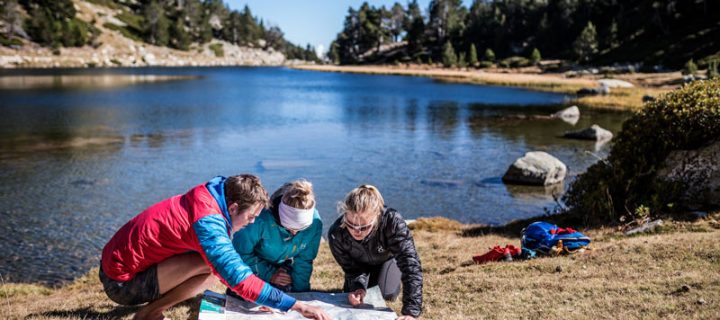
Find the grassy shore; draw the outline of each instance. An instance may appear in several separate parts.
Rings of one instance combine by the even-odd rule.
[[[424,319],[516,319],[520,318],[623,319],[657,318],[672,319],[707,319],[720,317],[720,226],[720,213],[714,213],[706,218],[693,222],[673,222],[652,234],[629,237],[610,229],[595,229],[586,231],[593,239],[592,250],[577,255],[535,259],[530,261],[501,262],[478,265],[472,263],[471,255],[484,252],[494,245],[519,244],[519,237],[493,234],[478,236],[464,236],[472,227],[455,223],[435,222],[419,224],[413,232],[424,270]],[[130,319],[138,308],[118,306],[105,297],[97,277],[97,269],[93,269],[86,276],[58,289],[29,284],[3,284],[0,290],[0,318],[9,319]],[[338,290],[342,283],[342,273],[330,254],[327,244],[322,242],[312,281],[313,288],[323,290]],[[166,316],[172,319],[197,319],[198,298],[166,311]],[[398,301],[389,304],[398,312],[402,304]],[[224,289],[218,282],[213,289],[222,293]]]
[[[567,94],[575,94],[579,89],[598,87],[597,76],[571,78],[567,78],[560,74],[541,74],[538,69],[513,70],[513,71],[493,69],[487,71],[450,69],[414,66],[347,66],[325,65],[301,65],[292,67],[301,70],[369,74],[382,74],[431,77],[443,82],[464,83],[519,87],[542,91],[556,92]],[[574,103],[589,107],[610,109],[633,110],[641,108],[643,104],[642,97],[646,95],[657,96],[671,90],[676,87],[667,83],[680,77],[679,73],[668,73],[659,77],[653,74],[638,74],[617,76],[617,78],[634,83],[637,87],[627,89],[614,87],[609,95],[587,96],[577,98]]]

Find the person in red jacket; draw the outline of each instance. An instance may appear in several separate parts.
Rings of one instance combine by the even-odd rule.
[[[330,319],[322,309],[299,302],[255,276],[233,247],[230,235],[253,222],[268,202],[268,195],[257,176],[244,174],[230,177],[217,177],[193,188],[184,194],[171,197],[148,208],[120,228],[103,249],[99,276],[105,291],[110,299],[121,305],[136,305],[148,303],[135,314],[136,319],[164,319],[163,312],[172,306],[197,295],[210,286],[213,274],[238,295],[249,301],[284,311],[293,310],[308,318],[317,319]]]

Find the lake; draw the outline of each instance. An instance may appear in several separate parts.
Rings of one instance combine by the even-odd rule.
[[[5,281],[56,284],[75,278],[98,264],[101,249],[119,227],[148,206],[218,176],[249,172],[259,175],[270,193],[288,180],[304,177],[314,184],[319,210],[327,229],[337,215],[335,205],[351,189],[366,182],[377,186],[388,204],[409,219],[442,215],[462,222],[496,224],[543,214],[557,205],[552,195],[564,189],[506,186],[499,179],[513,161],[528,151],[546,151],[569,165],[569,180],[606,155],[609,146],[558,138],[564,131],[584,129],[595,123],[616,133],[629,113],[583,110],[579,122],[574,125],[559,120],[535,119],[532,115],[548,115],[567,106],[563,95],[503,87],[439,83],[429,78],[309,72],[282,68],[149,68],[141,69],[0,70],[0,271]]]

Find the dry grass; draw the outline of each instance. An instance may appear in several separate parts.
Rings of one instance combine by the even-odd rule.
[[[369,74],[383,74],[431,77],[444,82],[521,87],[536,90],[569,94],[573,94],[580,89],[598,87],[595,76],[588,78],[566,78],[561,74],[540,74],[538,70],[528,73],[524,70],[512,70],[508,72],[465,70],[459,70],[425,67],[371,66],[302,65],[301,65],[292,67],[298,69],[316,71]],[[588,96],[579,98],[574,102],[586,106],[607,109],[635,110],[643,107],[642,96],[647,95],[656,96],[669,91],[678,86],[667,84],[680,77],[679,73],[669,73],[667,74],[637,74],[616,76],[616,78],[636,83],[637,87],[630,89],[612,89],[611,94],[604,96]]]
[[[471,255],[484,252],[494,245],[519,244],[519,238],[490,235],[478,237],[464,237],[457,231],[414,230],[415,242],[421,256],[424,272],[424,319],[515,319],[520,318],[625,319],[654,318],[677,319],[707,319],[720,318],[720,226],[717,214],[698,222],[672,224],[657,234],[625,237],[611,229],[592,230],[587,233],[594,238],[593,249],[583,254],[567,257],[544,258],[528,261],[505,262],[476,265],[471,262]],[[66,287],[53,289],[24,284],[5,284],[0,290],[0,317],[6,319],[130,319],[137,308],[119,307],[106,298],[96,275],[96,269]],[[317,290],[338,290],[342,285],[342,273],[330,254],[327,244],[322,242],[311,284]],[[198,302],[194,300],[166,312],[171,319],[196,319]],[[389,304],[398,312],[401,304],[397,301]],[[214,289],[220,292],[225,289],[218,283]]]

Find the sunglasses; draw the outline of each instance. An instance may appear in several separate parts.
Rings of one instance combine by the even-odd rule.
[[[360,232],[364,232],[368,230],[373,227],[377,220],[377,218],[374,219],[371,223],[364,225],[357,225],[350,223],[347,219],[343,218],[343,221],[344,225],[356,231]]]

